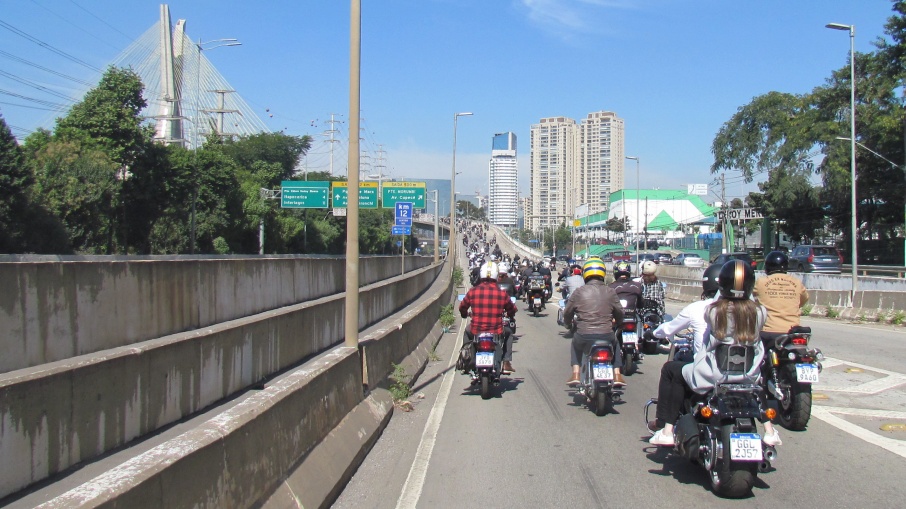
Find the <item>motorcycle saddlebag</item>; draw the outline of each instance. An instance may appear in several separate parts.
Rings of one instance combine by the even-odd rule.
[[[674,429],[677,450],[681,455],[690,460],[695,460],[698,458],[700,442],[698,425],[693,415],[689,414],[683,414],[677,422]]]
[[[468,342],[461,347],[456,363],[455,369],[459,371],[468,371],[474,369],[474,347],[472,342]]]

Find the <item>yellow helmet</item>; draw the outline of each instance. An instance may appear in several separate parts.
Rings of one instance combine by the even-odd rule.
[[[606,267],[603,261],[598,257],[591,257],[584,263],[582,273],[583,279],[587,281],[593,277],[599,277],[603,281],[606,275]]]

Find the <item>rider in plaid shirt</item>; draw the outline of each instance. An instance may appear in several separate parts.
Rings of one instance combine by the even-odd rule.
[[[471,307],[472,315],[470,330],[465,334],[470,342],[476,334],[488,332],[503,335],[502,315],[505,310],[510,319],[516,315],[516,308],[507,293],[499,289],[496,281],[498,273],[497,263],[489,262],[481,266],[479,283],[468,291],[459,308],[462,317],[467,319],[469,310]],[[511,365],[512,355],[512,335],[506,335],[502,371],[506,373],[515,371]]]

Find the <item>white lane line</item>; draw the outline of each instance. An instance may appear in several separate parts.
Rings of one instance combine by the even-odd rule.
[[[888,414],[898,414],[899,417],[890,416],[895,419],[906,417],[906,413],[900,412],[889,412],[873,410],[863,410],[851,408],[843,408],[820,406],[813,406],[811,415],[847,433],[902,457],[906,459],[906,442],[884,437],[855,424],[849,422],[833,414],[836,413],[849,415],[887,418]]]
[[[844,365],[858,368],[863,370],[882,374],[887,376],[857,385],[825,385],[819,384],[815,386],[815,390],[819,390],[825,392],[840,392],[873,395],[901,385],[906,384],[906,375],[882,369],[860,364],[832,358],[827,358],[822,362],[825,368]]]
[[[437,398],[429,416],[414,459],[396,507],[400,509],[415,509],[422,491],[429,463],[436,440],[437,434],[444,414],[446,402],[451,391],[453,380],[458,374],[455,369],[449,369],[455,362],[460,350],[464,330],[465,319],[461,319],[459,330],[449,363],[447,372],[444,376]]]

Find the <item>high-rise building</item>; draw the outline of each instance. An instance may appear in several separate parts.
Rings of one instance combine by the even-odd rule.
[[[490,223],[503,227],[516,227],[517,223],[518,195],[518,175],[516,141],[516,137],[513,132],[495,134],[492,140],[492,153],[489,165],[489,186],[487,215]]]
[[[591,214],[608,210],[610,193],[623,189],[624,173],[624,123],[614,112],[600,111],[588,114],[579,125],[568,117],[552,117],[542,119],[531,127],[531,184],[532,212],[526,219],[526,226],[533,230],[567,224],[575,217],[577,207],[587,204],[587,213]]]

